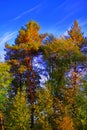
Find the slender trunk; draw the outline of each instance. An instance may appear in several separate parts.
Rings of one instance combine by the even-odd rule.
[[[4,123],[3,118],[1,113],[0,118],[0,129],[3,130],[4,130]]]
[[[22,81],[21,83],[22,79],[22,75],[20,73],[20,92],[22,92]]]
[[[76,92],[77,80],[77,76],[76,65],[76,61],[74,67],[73,80],[73,101],[72,105],[73,111],[72,110],[73,116],[77,117],[76,116]]]
[[[31,124],[30,128],[32,129],[34,126],[34,107],[33,106],[34,102],[35,98],[34,100],[35,96],[35,91],[36,87],[35,86],[35,82],[32,83],[31,81],[31,77],[33,80],[35,77],[34,73],[32,69],[32,67],[31,60],[32,60],[29,56],[27,52],[25,59],[25,60],[27,67],[27,72],[28,70],[27,74],[28,72],[27,77],[27,83],[30,95],[30,99],[31,109]],[[31,73],[33,74],[30,74]]]
[[[75,96],[76,92],[76,88],[77,82],[76,84],[77,80],[77,76],[76,65],[76,61],[74,67],[74,68],[73,81],[73,88],[75,93],[74,94]]]
[[[34,126],[34,110],[35,110],[32,106],[31,111],[31,124],[30,128],[32,129]]]

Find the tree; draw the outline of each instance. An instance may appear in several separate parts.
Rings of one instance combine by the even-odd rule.
[[[41,89],[37,90],[36,97],[37,97],[37,101],[34,107],[35,107],[35,113],[36,119],[35,123],[36,121],[35,125],[35,129],[41,130],[39,129],[45,130],[49,130],[47,129],[52,130],[51,121],[51,117],[53,113],[53,99],[50,88],[49,89],[49,85],[50,84],[46,85],[47,86]]]
[[[24,130],[28,129],[28,130],[31,128],[29,127],[30,121],[30,108],[28,104],[27,97],[27,95],[24,89],[22,90],[24,91],[20,92],[19,88],[17,94],[15,97],[12,101],[11,100],[7,107],[5,117],[5,121],[6,129],[9,130],[9,129],[12,130],[16,130],[14,129],[19,130]]]
[[[74,128],[74,124],[72,120],[73,119],[71,119],[67,116],[65,116],[62,123],[61,124],[60,129],[63,130],[76,130]]]
[[[81,28],[78,23],[78,21],[74,21],[74,23],[70,30],[69,29],[68,33],[72,42],[72,45],[73,43],[76,47],[76,44],[79,48],[80,50],[83,45],[84,45],[85,41],[85,37],[84,39],[83,34],[81,31]],[[74,94],[74,97],[76,97],[76,91],[77,87],[76,89],[77,85],[77,77],[78,79],[77,74],[76,68],[78,63],[78,62],[77,59],[74,63],[73,69],[74,67],[73,76],[73,86],[72,84],[73,88],[74,93],[73,91]],[[75,102],[73,105],[73,108],[75,113],[75,108],[74,110],[75,106]],[[80,60],[79,59],[79,61],[80,61]],[[82,60],[81,61],[82,63]],[[84,61],[84,60],[83,59],[83,61]]]
[[[38,51],[40,46],[41,40],[42,42],[43,37],[47,36],[45,35],[39,34],[39,29],[40,29],[39,25],[35,22],[31,20],[30,22],[26,24],[25,28],[23,27],[20,29],[19,34],[16,39],[15,42],[15,44],[11,46],[8,44],[6,44],[7,60],[11,66],[11,72],[13,75],[14,79],[12,83],[13,83],[14,88],[14,90],[15,88],[17,93],[17,88],[20,87],[21,92],[22,90],[22,86],[25,85],[26,85],[26,87],[28,91],[29,103],[30,101],[31,105],[35,102],[35,98],[36,88],[38,85],[36,84],[37,80],[39,81],[40,80],[36,78],[38,77],[35,77],[35,71],[33,67],[33,58]],[[33,127],[34,123],[34,119],[33,112],[34,114],[34,110],[32,107],[31,114],[32,112],[31,117],[31,127]]]
[[[6,55],[7,61],[11,66],[10,72],[11,72],[13,78],[11,86],[12,86],[12,89],[15,89],[15,96],[14,100],[12,96],[12,98],[7,105],[6,110],[6,114],[7,112],[6,118],[7,122],[5,123],[9,126],[8,130],[12,126],[14,126],[13,129],[27,129],[31,128],[32,130],[36,129],[49,130],[55,129],[56,130],[75,130],[73,129],[79,130],[79,126],[82,128],[86,129],[86,123],[85,125],[86,119],[87,118],[85,115],[87,110],[82,107],[86,107],[86,94],[83,94],[83,91],[81,91],[81,86],[77,84],[80,83],[80,79],[78,75],[77,74],[77,68],[76,68],[78,64],[85,60],[85,56],[81,53],[80,48],[81,50],[82,43],[84,43],[84,38],[80,28],[77,21],[74,22],[74,24],[68,32],[70,36],[69,38],[55,38],[51,35],[52,36],[45,37],[48,39],[41,40],[47,35],[41,35],[39,34],[39,30],[40,28],[36,22],[32,21],[30,21],[26,26],[21,28],[17,37],[15,41],[15,44],[10,46],[9,44],[6,44],[6,50],[7,54]],[[37,77],[36,76],[36,68],[34,68],[33,61],[34,57],[39,54],[43,54],[47,69],[47,75],[48,80],[45,87],[37,89],[39,78]],[[73,68],[73,72],[70,74],[73,75],[69,78],[68,72]],[[23,87],[25,85],[27,93],[27,97]],[[23,113],[28,116],[25,116],[25,121],[24,118]],[[40,77],[40,75],[42,73],[38,73]],[[82,105],[84,101],[85,105]],[[10,118],[9,120],[8,116],[8,113]],[[40,44],[43,42],[45,44]],[[14,94],[13,91],[12,94]],[[45,42],[43,41],[46,40]]]
[[[69,29],[68,33],[71,39],[73,44],[77,44],[80,48],[85,42],[85,38],[83,37],[83,33],[81,32],[81,28],[78,23],[78,21],[74,21],[74,23],[70,30]]]
[[[3,110],[4,108],[5,102],[6,104],[7,99],[6,95],[8,94],[8,90],[10,89],[11,77],[9,72],[10,68],[10,66],[9,66],[5,63],[0,63],[0,110]]]
[[[78,128],[83,128],[81,129],[86,130],[87,128],[87,83],[83,81],[83,83],[80,88],[77,94],[77,102],[78,112],[77,110],[78,114],[77,112],[78,117],[78,121],[79,123],[77,125]]]
[[[77,112],[76,103],[76,91],[78,91],[77,88],[77,74],[75,73],[76,71],[73,72],[73,77],[72,75],[73,81],[71,85],[68,85],[68,82],[66,80],[66,72],[70,70],[72,66],[73,68],[74,66],[76,61],[80,62],[79,63],[84,60],[85,60],[85,56],[81,53],[78,45],[76,44],[72,44],[72,40],[71,38],[67,39],[61,38],[59,39],[54,40],[52,44],[48,43],[45,47],[43,47],[46,60],[48,61],[48,66],[50,69],[49,74],[50,76],[48,82],[49,82],[51,87],[52,87],[53,103],[53,107],[54,111],[53,118],[54,118],[55,126],[57,126],[53,129],[60,129],[56,127],[60,125],[62,130],[63,129],[61,125],[62,125],[65,126],[63,124],[66,119],[68,119],[68,121],[67,123],[71,122],[70,128],[68,129],[74,129],[75,125],[75,119],[76,121],[75,114]],[[68,113],[66,116],[66,108]],[[76,70],[76,68],[73,69]]]
[[[66,72],[73,66],[74,66],[75,61],[80,61],[84,57],[80,51],[78,46],[74,46],[76,45],[72,44],[71,39],[66,39],[68,40],[62,39],[56,39],[52,44],[48,43],[44,48],[44,52],[45,56],[48,61],[48,66],[50,69],[49,71],[50,77],[49,81],[53,81],[52,82],[53,85],[51,86],[55,86],[54,89],[55,90],[56,90],[56,92],[54,93],[56,93],[58,89],[59,91],[59,88],[65,84],[65,78],[64,80],[65,75],[65,71]]]
[[[1,63],[0,61],[0,125],[1,129],[5,130],[4,129],[4,116],[3,116],[5,111],[7,102],[8,102],[7,95],[9,90],[10,90],[11,76],[9,72],[10,68],[10,65],[9,67],[7,63]]]
[[[29,87],[31,85],[29,85],[31,81],[28,78],[29,76],[29,78],[33,76],[34,74],[33,70],[32,65],[33,56],[35,53],[39,48],[41,40],[38,32],[40,28],[36,22],[32,21],[25,25],[27,26],[24,28],[22,27],[19,32],[19,34],[16,39],[15,45],[10,46],[9,44],[6,44],[6,50],[7,54],[6,56],[8,61],[11,65],[11,71],[15,77],[14,81],[16,78],[17,80],[18,86],[20,87],[26,82],[26,78],[29,80],[27,80],[28,88],[32,96],[33,96],[31,91],[32,91],[31,87]],[[31,70],[31,74],[30,72]],[[25,74],[26,76],[25,78]]]

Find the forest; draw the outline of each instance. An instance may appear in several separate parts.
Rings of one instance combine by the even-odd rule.
[[[8,43],[5,44],[5,61],[0,63],[0,130],[87,130],[87,72],[86,74],[87,68],[87,40],[77,20],[74,21],[73,24],[69,30],[67,30],[68,36],[55,37],[53,34],[43,33],[45,34],[40,34],[40,27],[36,21],[30,20],[26,25],[21,27],[16,38],[14,43],[12,45]]]

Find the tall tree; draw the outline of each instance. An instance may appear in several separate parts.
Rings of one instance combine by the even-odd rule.
[[[51,80],[54,85],[57,89],[58,90],[60,85],[60,87],[61,87],[65,81],[64,80],[65,72],[71,68],[74,64],[75,61],[81,60],[81,57],[83,57],[82,53],[80,51],[78,46],[76,44],[76,47],[73,43],[72,45],[71,39],[66,39],[68,40],[62,39],[56,39],[52,44],[48,43],[44,48],[44,50],[45,56],[48,61],[49,65],[48,67],[50,68],[50,75],[51,75],[49,80]],[[56,90],[55,94],[57,92]]]
[[[74,23],[70,30],[68,32],[69,35],[72,43],[73,44],[76,46],[76,44],[79,48],[80,50],[81,48],[84,44],[85,43],[85,39],[82,32],[81,33],[81,28],[78,23],[78,21],[74,21]],[[77,79],[77,73],[76,68],[78,63],[77,59],[74,63],[74,67],[72,68],[74,68],[73,75],[73,85],[74,97],[76,97],[76,93]],[[75,106],[75,104],[73,104],[73,109]],[[79,61],[80,61],[80,60],[79,59]],[[82,62],[82,61],[81,60],[81,62]],[[75,113],[75,110],[74,111]]]
[[[6,56],[8,61],[11,65],[11,71],[13,75],[14,78],[13,83],[15,89],[17,89],[17,87],[21,87],[20,88],[21,91],[22,89],[23,84],[25,84],[28,91],[29,103],[30,101],[31,105],[35,102],[35,96],[37,84],[36,83],[37,77],[35,77],[35,72],[33,66],[33,58],[34,56],[37,52],[39,50],[40,44],[42,40],[46,35],[39,34],[39,29],[40,29],[39,25],[35,22],[31,20],[30,22],[26,24],[26,26],[21,28],[19,32],[19,34],[16,39],[15,42],[15,44],[11,46],[8,44],[6,44],[6,48],[7,56]],[[32,111],[31,118],[31,126],[32,128],[34,123],[34,119],[33,112],[34,114],[34,109],[32,107],[31,113]]]
[[[74,23],[71,28],[68,32],[69,35],[71,39],[73,44],[77,44],[79,47],[83,47],[81,46],[84,45],[85,41],[85,39],[82,32],[81,31],[81,27],[79,25],[78,21],[75,20]]]
[[[76,89],[77,81],[77,77],[76,73],[73,73],[73,82],[70,87],[67,82],[66,79],[66,72],[70,70],[75,64],[76,61],[82,61],[84,59],[84,55],[80,52],[79,46],[76,44],[72,44],[72,38],[66,39],[60,38],[62,39],[56,39],[52,44],[48,43],[44,48],[45,57],[49,64],[48,65],[50,69],[50,76],[48,82],[51,84],[53,97],[53,104],[54,114],[53,116],[55,124],[62,128],[65,124],[63,123],[68,119],[67,123],[71,122],[69,130],[70,129],[74,129],[74,123],[72,119],[72,117],[75,117],[74,113],[73,113],[75,109],[75,114],[76,112],[75,106],[76,102],[76,95],[77,87]],[[68,114],[66,114],[66,109],[68,112]],[[58,127],[54,128],[57,129],[57,128]],[[66,95],[65,93],[66,91]],[[66,128],[67,130],[67,127]]]

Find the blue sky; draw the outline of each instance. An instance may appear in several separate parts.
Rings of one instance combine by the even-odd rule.
[[[3,56],[4,52],[3,50],[4,48],[5,42],[7,42],[11,44],[13,43],[18,33],[18,30],[28,22],[32,19],[32,20],[37,21],[41,28],[40,31],[42,33],[49,32],[47,33],[52,33],[57,37],[61,36],[59,35],[67,34],[67,32],[66,32],[72,25],[74,20],[78,20],[78,21],[82,28],[82,33],[83,31],[86,37],[87,35],[87,0],[1,0],[0,3],[0,54],[2,58],[1,60],[3,60]]]

